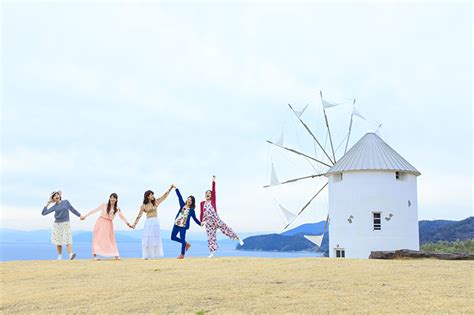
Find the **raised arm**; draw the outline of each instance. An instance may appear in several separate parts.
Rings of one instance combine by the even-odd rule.
[[[216,187],[215,176],[213,176],[212,187],[212,193],[211,200],[213,203],[214,208],[216,205]]]
[[[157,201],[155,202],[156,206],[157,206],[165,200],[169,195],[169,194],[174,187],[174,185],[170,185],[169,189],[159,198],[155,200]]]
[[[44,207],[42,211],[42,215],[44,216],[54,211],[53,207],[52,207],[49,209],[47,208],[50,203],[49,201]]]
[[[106,204],[105,203],[98,206],[98,207],[92,210],[85,215],[84,218],[96,213],[105,209],[106,208]]]
[[[69,201],[66,200],[69,211],[70,211],[74,214],[79,217],[81,217],[81,214],[71,205]]]
[[[178,197],[179,202],[180,206],[180,208],[183,208],[185,204],[185,203],[180,192],[178,188],[175,189],[175,190]]]

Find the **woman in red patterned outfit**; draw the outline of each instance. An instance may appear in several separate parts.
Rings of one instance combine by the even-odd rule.
[[[237,234],[220,219],[217,213],[216,200],[215,180],[215,176],[213,176],[212,186],[212,190],[208,190],[205,194],[205,201],[200,202],[200,220],[202,225],[205,225],[208,239],[208,246],[210,253],[209,258],[213,257],[218,248],[216,237],[217,229],[221,230],[222,233],[228,237],[233,240],[238,240],[240,245],[243,246],[244,242],[239,238]]]

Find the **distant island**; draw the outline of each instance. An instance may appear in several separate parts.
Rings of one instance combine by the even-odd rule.
[[[325,221],[320,222],[304,224],[293,229],[279,234],[271,234],[252,236],[244,239],[245,244],[243,246],[237,245],[236,250],[259,251],[279,251],[288,252],[299,251],[318,252],[323,253],[328,257],[329,245],[329,236],[327,230],[325,234],[320,248],[305,238],[304,235],[321,235],[323,231]],[[435,220],[431,221],[425,220],[419,221],[419,225],[420,245],[422,245],[443,241],[447,242],[462,241],[474,239],[474,217],[469,217],[461,221],[441,220]]]
[[[320,221],[322,222],[304,224],[292,229],[279,234],[271,234],[252,236],[244,239],[245,244],[243,246],[237,245],[236,249],[240,250],[259,251],[277,251],[292,252],[296,251],[319,252],[324,253],[328,251],[329,241],[328,230],[325,234],[320,248],[316,245],[305,238],[304,235],[320,235],[323,233],[325,221]]]
[[[327,230],[325,234],[320,248],[305,238],[304,235],[321,235],[324,229],[324,221],[304,224],[282,233],[267,234],[255,235],[247,237],[243,236],[245,242],[244,246],[237,245],[235,249],[246,251],[285,252],[307,252],[322,253],[328,256],[329,246],[329,236]],[[461,221],[443,220],[435,220],[431,221],[425,220],[419,221],[419,234],[421,247],[425,250],[435,251],[439,250],[444,251],[458,251],[469,252],[474,251],[474,217],[469,217]],[[2,228],[0,231],[0,242],[11,243],[42,243],[49,242],[51,231],[47,230],[23,231]],[[117,231],[115,235],[118,243],[141,243],[141,230],[134,230],[132,231]],[[92,239],[92,232],[88,231],[73,231],[74,241],[78,243],[83,242],[90,243]],[[190,240],[197,240],[199,236],[204,238],[205,234],[200,233],[191,236]],[[169,231],[163,230],[161,235],[169,235]]]

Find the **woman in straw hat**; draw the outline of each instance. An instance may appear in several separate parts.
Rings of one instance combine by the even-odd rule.
[[[55,219],[52,231],[51,242],[57,246],[58,260],[62,260],[62,245],[66,244],[69,255],[69,259],[72,260],[77,256],[72,250],[72,237],[71,228],[69,222],[69,211],[81,218],[81,214],[75,209],[72,206],[67,200],[62,200],[61,196],[63,192],[59,191],[53,191],[47,203],[44,207],[42,211],[43,216],[53,212],[55,212]],[[48,209],[48,206],[53,203],[53,206]]]

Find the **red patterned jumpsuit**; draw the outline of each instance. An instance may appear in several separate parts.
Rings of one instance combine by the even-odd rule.
[[[227,236],[231,239],[236,240],[238,239],[238,235],[228,226],[220,219],[217,213],[212,206],[211,202],[206,202],[204,206],[203,220],[205,221],[205,225],[208,239],[208,247],[210,252],[213,253],[217,251],[218,247],[216,236],[217,229],[221,230],[222,233]]]

